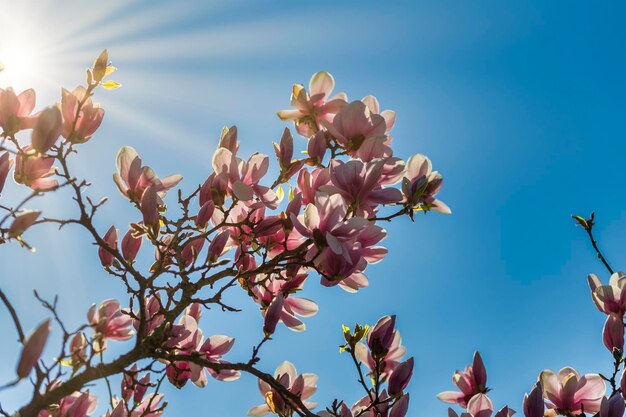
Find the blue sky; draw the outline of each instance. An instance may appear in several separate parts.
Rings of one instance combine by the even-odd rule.
[[[113,222],[121,228],[134,216],[111,182],[116,150],[130,144],[162,175],[181,171],[186,191],[203,181],[210,170],[210,158],[222,125],[238,124],[244,155],[257,151],[268,153],[284,127],[274,112],[287,107],[292,82],[306,83],[313,72],[324,69],[334,74],[338,88],[354,100],[374,93],[383,107],[397,110],[397,122],[393,132],[396,154],[405,158],[416,152],[427,154],[444,177],[443,199],[453,210],[452,216],[429,214],[412,224],[406,219],[387,225],[389,256],[369,270],[370,288],[355,294],[321,287],[311,278],[304,293],[319,302],[320,314],[307,320],[308,332],[295,334],[282,328],[262,357],[261,368],[270,371],[287,358],[301,371],[320,374],[317,400],[326,405],[335,395],[352,402],[361,397],[348,357],[338,354],[341,323],[372,323],[383,314],[395,314],[408,352],[415,357],[416,369],[410,386],[412,415],[444,415],[446,408],[434,395],[450,388],[452,371],[469,363],[474,349],[483,353],[494,402],[521,410],[521,400],[542,369],[571,365],[583,372],[607,372],[612,362],[601,341],[602,316],[591,303],[585,277],[591,271],[608,278],[570,214],[598,213],[597,235],[614,269],[620,269],[621,242],[626,231],[626,174],[623,167],[626,104],[624,3],[618,2],[435,2],[215,2],[113,1],[102,4],[73,1],[46,4],[0,0],[20,24],[3,42],[21,41],[26,34],[36,40],[43,59],[31,81],[37,87],[39,109],[57,99],[59,86],[73,87],[82,81],[83,70],[104,47],[108,48],[123,89],[98,92],[97,100],[108,110],[101,130],[82,151],[75,170],[94,181],[93,195],[112,197],[98,219],[102,232]],[[97,257],[85,233],[72,228],[59,232],[51,228],[32,238],[39,251],[34,255],[15,247],[3,247],[0,257],[0,284],[15,302],[29,328],[45,315],[31,295],[32,287],[49,297],[59,293],[62,313],[69,323],[80,324],[90,303],[123,294],[97,264]],[[171,415],[240,416],[262,400],[251,377],[231,384],[212,382],[203,390],[166,388]],[[205,314],[202,324],[206,334],[225,333],[238,337],[232,358],[244,359],[260,336],[260,316],[251,302],[236,296],[245,311],[237,315]],[[11,378],[16,355],[13,343],[2,343],[0,352],[8,365],[0,367],[0,381]],[[26,400],[25,388],[0,392],[0,401],[8,410]],[[40,202],[50,214],[67,208],[60,195]],[[0,327],[10,342],[15,337],[6,313],[0,313]]]

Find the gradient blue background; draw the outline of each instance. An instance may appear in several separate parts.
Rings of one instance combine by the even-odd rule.
[[[466,366],[476,348],[484,355],[493,402],[521,410],[521,401],[542,369],[573,365],[583,372],[608,372],[612,362],[601,341],[602,317],[590,300],[585,277],[591,271],[608,278],[570,214],[598,213],[597,235],[615,269],[620,269],[626,219],[624,149],[626,110],[624,2],[433,1],[429,2],[166,2],[162,1],[22,3],[1,0],[2,7],[23,18],[30,31],[43,33],[50,61],[40,69],[47,74],[38,87],[38,109],[58,99],[58,85],[70,87],[82,82],[83,70],[105,46],[119,71],[114,77],[124,88],[96,94],[107,111],[101,131],[82,150],[75,170],[95,182],[91,195],[112,197],[97,219],[102,232],[113,222],[121,228],[135,217],[110,180],[116,152],[122,145],[131,144],[160,175],[182,172],[186,191],[203,181],[210,170],[210,159],[222,125],[238,124],[243,156],[257,150],[269,154],[283,127],[274,112],[287,107],[292,82],[307,83],[313,71],[328,70],[352,100],[375,93],[383,107],[397,110],[397,122],[393,132],[396,154],[405,158],[416,152],[427,154],[446,179],[440,196],[453,210],[452,216],[429,214],[412,224],[406,218],[387,226],[389,255],[384,262],[368,269],[371,286],[356,295],[321,287],[311,278],[304,292],[319,303],[320,313],[307,321],[306,333],[293,333],[282,328],[269,348],[263,351],[260,367],[271,372],[285,358],[295,363],[299,371],[319,373],[319,390],[314,398],[326,405],[337,395],[351,403],[361,397],[348,357],[338,354],[341,323],[373,322],[383,314],[395,314],[407,349],[417,362],[411,385],[411,416],[445,415],[446,406],[434,397],[438,392],[454,388],[449,380],[454,370]],[[60,294],[61,312],[70,324],[80,324],[90,303],[122,295],[120,286],[102,271],[86,234],[74,228],[59,232],[52,228],[30,236],[39,251],[34,255],[11,245],[1,248],[0,285],[13,298],[29,329],[46,315],[31,295],[32,287],[49,297]],[[249,407],[263,402],[253,378],[245,376],[235,383],[210,382],[204,390],[164,388],[170,408],[165,415],[243,416]],[[260,336],[261,318],[252,302],[239,295],[229,298],[246,310],[239,314],[206,313],[201,323],[206,334],[225,333],[238,337],[231,359],[244,359]],[[0,314],[2,334],[0,380],[12,379],[16,357],[15,333],[4,309]],[[27,400],[27,387],[0,392],[0,402],[8,411]],[[36,202],[51,214],[67,208],[60,195]],[[19,192],[11,183],[5,196]],[[121,350],[112,343],[111,355]]]

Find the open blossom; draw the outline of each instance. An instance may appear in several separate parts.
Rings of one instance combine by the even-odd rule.
[[[337,114],[331,123],[327,121],[322,122],[330,134],[336,141],[341,146],[347,151],[350,156],[358,158],[365,162],[373,160],[371,159],[392,157],[392,153],[391,149],[388,145],[388,136],[385,135],[386,127],[385,119],[381,116],[377,114],[372,114],[364,103],[360,101],[354,101],[341,109]]]
[[[86,92],[85,87],[79,86],[71,92],[62,88],[61,110],[63,117],[63,137],[73,143],[84,143],[90,139],[102,122],[104,115],[104,110],[92,102],[91,98],[87,98],[77,114],[79,103],[85,98]]]
[[[375,214],[379,205],[397,203],[401,201],[403,197],[401,192],[395,188],[383,188],[380,182],[385,162],[382,158],[364,163],[358,160],[351,160],[345,163],[338,160],[332,161],[330,167],[330,176],[333,186],[324,186],[320,189],[330,194],[339,193],[348,205],[351,212],[356,216],[369,217]]]
[[[572,368],[567,367],[562,369],[556,374],[550,370],[546,370],[541,373],[540,378],[547,407],[553,410],[563,410],[575,415],[583,412],[590,413],[595,413],[599,411],[602,399],[604,397],[606,388],[601,376],[597,374],[587,374],[581,377],[579,373]]]
[[[130,413],[130,417],[160,417],[163,413],[163,405],[160,404],[163,398],[163,394],[151,393],[144,398],[139,404],[134,407],[132,412]]]
[[[467,407],[469,400],[477,394],[484,394],[488,392],[486,385],[487,379],[486,370],[480,355],[477,351],[474,356],[472,365],[467,365],[464,371],[457,370],[453,376],[453,382],[460,390],[460,392],[450,391],[441,392],[437,397],[442,401],[447,403],[458,404],[463,407]]]
[[[393,127],[395,123],[396,116],[396,112],[392,110],[388,110],[380,111],[380,106],[378,101],[376,97],[371,95],[365,97],[361,100],[367,107],[372,114],[378,114],[384,118],[386,127],[386,132],[389,132]]]
[[[32,128],[37,116],[31,114],[35,106],[35,90],[29,89],[24,91],[17,96],[13,89],[9,87],[5,90],[0,88],[0,126],[3,130],[5,135],[11,136],[21,130]]]
[[[607,315],[612,313],[622,317],[626,311],[626,275],[620,272],[616,272],[611,275],[608,285],[603,285],[599,279],[595,274],[588,275],[588,281],[592,294],[593,300],[599,310]]]
[[[22,151],[16,155],[15,162],[14,180],[19,184],[22,184],[34,190],[43,192],[52,190],[57,187],[59,183],[56,179],[48,178],[55,174],[56,170],[52,166],[54,163],[54,159],[43,155],[36,155],[31,151],[29,146],[25,146]]]
[[[426,210],[433,210],[445,214],[450,214],[451,210],[446,204],[441,201],[436,199],[435,196],[441,189],[443,181],[441,174],[436,171],[432,172],[432,163],[428,158],[419,154],[415,154],[407,161],[406,170],[406,175],[402,183],[402,190],[407,200],[407,204],[414,209],[420,208]]]
[[[466,411],[461,414],[460,417],[490,417],[494,409],[491,399],[485,394],[481,393],[473,396],[468,402]],[[504,413],[498,413],[497,417],[509,417],[515,412],[509,413],[508,406]],[[448,417],[459,417],[455,411],[450,408],[448,408]]]
[[[310,137],[315,134],[323,121],[331,122],[337,112],[347,104],[347,96],[343,93],[339,93],[334,96],[330,96],[335,85],[334,79],[331,74],[322,71],[314,74],[310,80],[308,94],[303,85],[294,83],[291,98],[291,105],[296,108],[292,110],[283,110],[278,112],[279,118],[284,121],[293,120],[296,126],[296,130],[303,136]]]
[[[286,360],[276,370],[273,377],[284,387],[293,394],[298,395],[308,409],[316,407],[318,403],[306,401],[314,394],[317,389],[317,375],[307,373],[298,375],[295,366]],[[253,416],[262,416],[270,413],[282,415],[291,415],[293,411],[287,402],[286,403],[281,394],[264,381],[259,379],[258,384],[262,395],[265,399],[265,404],[260,405],[252,408],[248,411],[248,415]]]
[[[121,311],[119,301],[110,299],[103,301],[97,308],[94,303],[89,310],[87,315],[89,323],[95,333],[101,344],[101,349],[104,349],[106,340],[108,339],[121,341],[130,339],[133,333],[130,327],[132,323],[132,319]]]
[[[159,196],[163,198],[167,190],[171,189],[175,186],[182,180],[182,176],[178,174],[171,175],[161,179],[158,178],[156,174],[150,167],[142,166],[142,161],[133,147],[125,146],[119,150],[116,161],[118,172],[113,175],[114,180],[120,192],[130,200],[135,202],[139,202],[144,192],[150,185],[154,185]]]
[[[291,215],[291,221],[299,233],[315,242],[306,254],[306,259],[314,262],[317,268],[322,274],[322,284],[326,286],[333,286],[355,274],[363,272],[369,263],[374,263],[380,261],[386,253],[386,249],[376,246],[386,235],[385,230],[361,217],[352,217],[344,221],[347,214],[347,205],[340,195],[329,195],[318,191],[315,197],[315,204],[308,204],[304,210],[304,214],[299,216]]]

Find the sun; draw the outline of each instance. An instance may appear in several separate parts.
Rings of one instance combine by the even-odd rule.
[[[31,45],[4,45],[0,46],[0,67],[2,70],[0,73],[0,86],[13,86],[17,88],[24,88],[31,84],[38,77],[37,70],[40,66],[37,57],[38,51]]]

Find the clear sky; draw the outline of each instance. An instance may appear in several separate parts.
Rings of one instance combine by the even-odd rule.
[[[475,349],[483,353],[494,402],[521,410],[521,400],[542,369],[572,365],[582,372],[607,372],[612,362],[601,341],[602,316],[591,303],[585,277],[591,271],[607,277],[570,215],[597,211],[597,235],[615,269],[620,269],[626,225],[626,171],[624,167],[626,104],[624,2],[498,1],[295,2],[196,1],[19,2],[0,0],[1,47],[34,43],[40,52],[14,84],[25,78],[38,89],[38,109],[58,99],[60,85],[72,88],[83,80],[84,69],[105,46],[118,72],[114,78],[124,86],[116,91],[100,91],[96,98],[108,111],[98,134],[84,147],[76,171],[94,181],[93,196],[112,196],[98,220],[103,233],[112,222],[122,229],[134,216],[111,182],[117,149],[131,144],[159,174],[182,173],[186,191],[201,183],[210,172],[210,159],[222,125],[238,124],[244,155],[256,151],[270,153],[284,126],[274,112],[287,107],[292,82],[306,83],[313,72],[326,69],[335,76],[338,88],[355,100],[374,93],[383,107],[398,111],[393,135],[396,153],[403,158],[417,152],[427,154],[445,178],[441,197],[453,210],[451,217],[432,213],[411,224],[407,218],[388,225],[388,258],[369,269],[370,287],[357,294],[321,287],[311,278],[304,293],[319,302],[320,314],[307,320],[308,332],[296,334],[281,328],[259,365],[270,372],[284,359],[292,361],[300,371],[320,374],[317,400],[326,405],[335,395],[352,402],[361,397],[348,357],[338,354],[341,323],[373,322],[383,314],[395,314],[408,352],[415,357],[416,367],[411,386],[411,416],[445,415],[446,406],[435,398],[436,393],[453,388],[450,379],[454,370],[468,364]],[[33,236],[37,254],[6,245],[0,253],[0,284],[15,302],[30,329],[46,314],[31,296],[34,286],[47,298],[59,293],[62,314],[70,324],[80,324],[91,303],[122,295],[120,287],[99,268],[96,253],[83,231],[50,229]],[[230,384],[211,381],[204,391],[191,386],[179,391],[169,385],[165,390],[171,408],[166,415],[240,416],[262,400],[251,377]],[[237,315],[205,314],[202,324],[206,334],[226,333],[238,338],[231,359],[245,359],[260,336],[260,315],[249,299],[234,297],[246,311]],[[0,314],[2,331],[0,381],[12,378],[17,354],[14,332],[4,309]],[[8,410],[27,400],[24,388],[0,392],[0,401]],[[51,213],[64,209],[60,197],[40,202]]]

